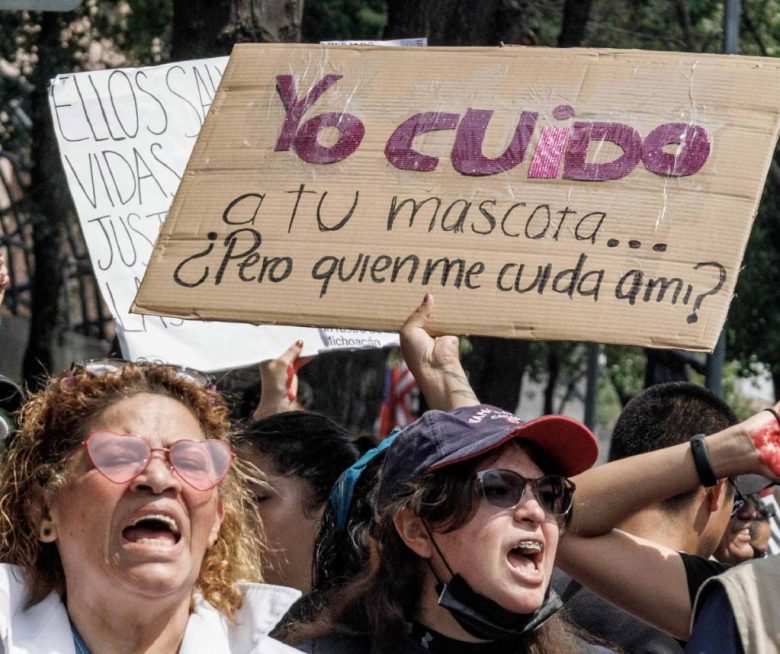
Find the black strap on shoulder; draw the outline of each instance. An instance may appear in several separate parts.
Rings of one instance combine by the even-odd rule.
[[[561,594],[560,597],[563,603],[566,604],[575,594],[581,590],[582,586],[577,580],[572,579]]]

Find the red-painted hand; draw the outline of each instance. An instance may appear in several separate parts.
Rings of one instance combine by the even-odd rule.
[[[758,452],[760,462],[773,473],[775,477],[780,477],[780,421],[777,416],[780,411],[780,402],[774,406],[773,411],[764,411],[750,419],[752,423],[749,428],[749,433]]]

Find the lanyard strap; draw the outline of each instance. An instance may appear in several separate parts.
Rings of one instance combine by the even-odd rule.
[[[92,654],[77,629],[73,622],[69,620],[71,630],[76,654]]]

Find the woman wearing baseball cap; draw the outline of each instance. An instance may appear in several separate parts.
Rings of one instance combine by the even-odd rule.
[[[591,467],[597,456],[597,441],[583,424],[562,416],[546,416],[525,424],[512,414],[488,405],[463,406],[450,412],[430,411],[400,432],[386,454],[376,492],[376,516],[371,529],[376,545],[368,572],[331,599],[326,613],[318,622],[292,629],[288,642],[315,654],[345,653],[398,654],[422,652],[494,652],[499,653],[593,651],[594,647],[582,641],[556,613],[562,604],[548,586],[559,538],[570,517],[574,484],[567,478]],[[419,309],[423,318],[431,313],[430,298]],[[436,341],[425,343],[434,353]]]

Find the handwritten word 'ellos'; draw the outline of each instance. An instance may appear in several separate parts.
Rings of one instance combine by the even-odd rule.
[[[590,121],[572,121],[577,112],[569,105],[558,105],[552,111],[553,120],[568,123],[542,126],[527,172],[528,179],[554,179],[560,177],[580,181],[605,181],[621,179],[632,173],[641,161],[646,170],[659,176],[676,177],[693,175],[703,167],[710,155],[710,137],[702,126],[680,122],[664,123],[654,128],[644,137],[633,127],[625,123]],[[464,114],[442,111],[416,113],[402,122],[387,139],[384,150],[387,161],[398,169],[431,173],[439,164],[439,158],[416,149],[415,140],[423,134],[440,131],[455,131],[450,157],[451,165],[459,174],[470,176],[488,176],[512,170],[526,159],[539,116],[538,112],[522,110],[511,141],[502,154],[491,158],[482,154],[485,135],[493,115],[494,110],[469,108]],[[314,84],[302,98],[292,75],[277,75],[276,84],[286,114],[274,151],[287,151],[291,148],[306,163],[327,164],[342,161],[355,152],[362,142],[366,129],[361,119],[353,114],[344,112],[328,112],[311,117],[301,125],[304,114],[341,79],[341,75],[329,74]],[[605,143],[613,144],[619,153],[612,161],[596,162],[587,160],[593,143],[600,147]],[[331,128],[337,129],[338,137],[332,145],[323,145],[318,138],[322,131]],[[666,152],[669,146],[675,146],[676,153]]]
[[[140,135],[161,136],[174,124],[178,113],[192,117],[201,126],[215,94],[222,72],[217,65],[183,65],[175,64],[167,69],[163,88],[148,79],[147,73],[141,68],[135,71],[116,69],[107,76],[96,74],[62,75],[50,88],[51,104],[56,127],[61,139],[66,142],[115,142],[134,139]],[[65,101],[62,97],[71,95],[74,90],[78,101]],[[197,131],[185,134],[186,138],[196,138]]]

